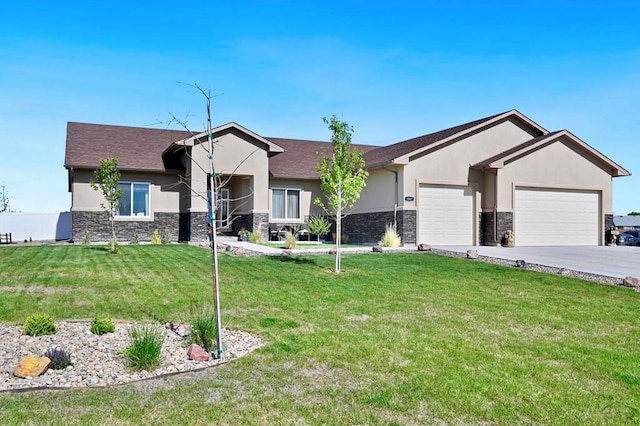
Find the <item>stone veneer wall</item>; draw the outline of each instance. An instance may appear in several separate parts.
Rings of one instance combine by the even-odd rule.
[[[238,216],[232,223],[232,235],[236,235],[243,227],[247,230],[251,232],[258,230],[261,232],[264,241],[269,241],[269,213],[250,213]]]
[[[513,212],[497,212],[496,217],[497,215],[497,231],[496,240],[500,243],[504,234],[508,230],[513,230]],[[518,236],[514,232],[515,243],[517,246]]]
[[[188,222],[183,225],[186,229],[187,225],[190,233],[184,241],[201,242],[209,241],[208,228],[207,224],[208,222],[208,212],[190,212],[182,214],[185,215],[183,221]]]
[[[495,245],[501,243],[494,234],[495,230],[494,212],[480,212],[480,245]]]
[[[404,210],[397,212],[398,228],[398,232],[402,238],[402,244],[417,244],[417,212],[414,210]]]
[[[118,241],[122,241],[126,242],[130,241],[133,235],[137,235],[139,241],[150,241],[153,233],[156,229],[160,232],[169,231],[172,241],[179,241],[179,233],[180,215],[177,213],[154,213],[154,221],[115,220],[115,230]],[[72,239],[77,243],[83,242],[85,232],[89,232],[90,242],[102,242],[111,240],[111,229],[109,221],[104,212],[72,211]]]
[[[386,230],[386,225],[394,222],[394,215],[393,211],[384,212],[352,214],[343,219],[343,234],[347,235],[349,243],[378,243]],[[402,238],[402,244],[416,244],[416,211],[397,211],[397,232]]]

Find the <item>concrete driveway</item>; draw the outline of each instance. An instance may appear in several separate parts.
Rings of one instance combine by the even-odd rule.
[[[514,247],[510,248],[482,246],[434,246],[434,248],[459,252],[465,252],[470,249],[477,250],[479,255],[512,260],[522,259],[529,263],[534,263],[542,265],[561,268],[562,267],[577,271],[615,277],[623,278],[629,275],[640,278],[640,247],[624,246],[566,246],[532,247]]]

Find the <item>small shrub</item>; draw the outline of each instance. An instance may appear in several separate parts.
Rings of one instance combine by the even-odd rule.
[[[94,318],[91,324],[90,329],[91,333],[98,335],[102,335],[107,333],[111,333],[115,331],[115,326],[114,322],[110,319],[104,318]]]
[[[72,365],[70,354],[65,350],[61,348],[58,347],[49,349],[45,352],[44,356],[51,360],[49,367],[55,370],[61,370],[71,365]]]
[[[57,329],[53,321],[52,317],[46,314],[35,314],[26,318],[23,330],[24,334],[34,336],[51,335],[56,333]]]
[[[137,234],[135,233],[133,233],[130,239],[129,245],[138,245],[139,243],[139,238]]]
[[[207,352],[211,352],[213,348],[215,340],[217,336],[216,320],[214,314],[205,308],[203,308],[200,312],[196,312],[192,307],[192,317],[190,322],[191,326],[191,330],[189,338],[190,343],[194,343],[199,345],[204,348]]]
[[[380,244],[385,247],[399,247],[401,244],[401,237],[398,235],[395,224],[387,224],[385,233],[381,239]]]
[[[83,235],[82,242],[83,245],[89,245],[91,241],[91,233],[87,230],[86,230]]]
[[[255,244],[259,244],[262,243],[263,240],[262,235],[259,231],[254,231],[250,233],[248,237],[248,241]]]
[[[319,244],[320,236],[325,235],[330,231],[331,227],[331,223],[325,217],[321,216],[313,216],[309,218],[308,226],[309,232],[317,236],[317,241]]]
[[[167,244],[171,244],[172,240],[171,232],[167,229],[164,229],[160,236],[160,240],[161,244],[165,245]]]
[[[152,235],[151,242],[151,243],[155,245],[160,245],[162,242],[162,240],[157,229],[155,230],[154,231]]]
[[[297,245],[297,241],[295,236],[292,232],[288,231],[285,233],[284,240],[284,244],[286,249],[295,249]]]
[[[164,332],[156,325],[147,323],[133,326],[129,331],[129,336],[131,340],[130,346],[121,352],[127,357],[129,367],[137,371],[147,370],[151,371],[160,365],[161,360],[160,358],[162,346],[164,342]]]

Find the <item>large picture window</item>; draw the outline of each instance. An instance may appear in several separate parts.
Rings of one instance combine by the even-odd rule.
[[[149,193],[150,183],[119,182],[118,185],[119,189],[122,190],[122,195],[119,201],[119,208],[117,214],[119,216],[124,216],[147,217],[150,215],[149,206]]]
[[[272,189],[272,210],[271,214],[273,219],[281,219],[298,220],[301,218],[300,213],[300,189]]]

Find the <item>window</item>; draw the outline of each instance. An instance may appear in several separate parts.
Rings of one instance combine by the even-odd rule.
[[[118,184],[119,189],[122,190],[122,195],[119,201],[119,208],[116,216],[124,216],[147,217],[150,215],[149,208],[149,190],[150,184],[146,183],[120,182]]]
[[[291,219],[300,220],[300,189],[272,189],[272,219]]]

